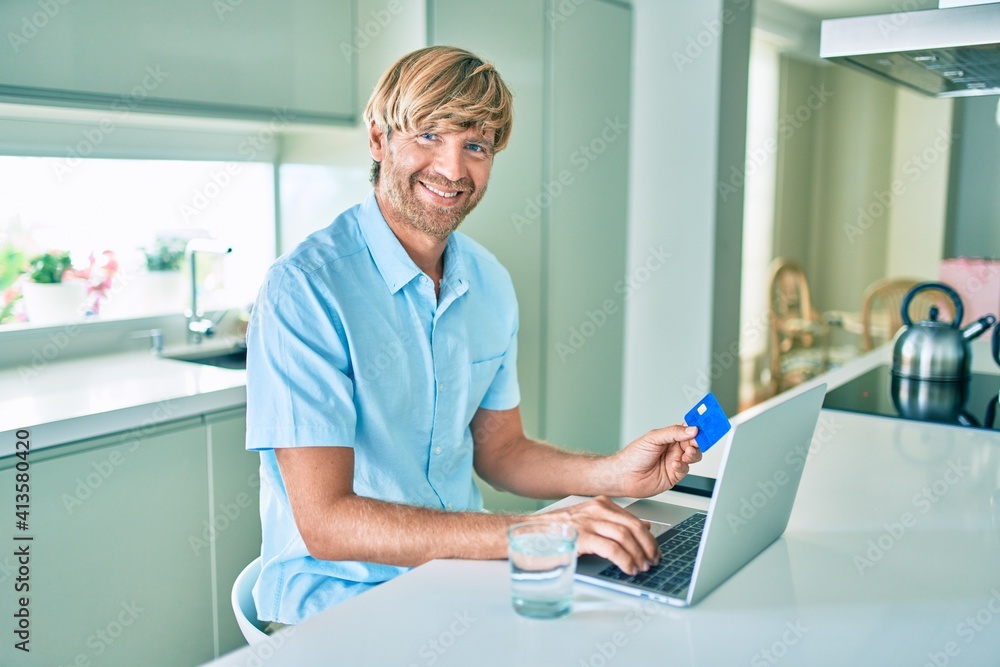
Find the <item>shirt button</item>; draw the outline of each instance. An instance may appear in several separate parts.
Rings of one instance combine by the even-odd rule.
[[[450,503],[448,503],[446,507],[450,510],[453,509],[453,505]]]
[[[441,391],[445,390],[444,389],[444,384],[442,383],[441,382],[438,386],[438,390]]]
[[[441,454],[442,450],[443,449],[439,446],[438,446],[434,448],[434,453],[437,454]]]

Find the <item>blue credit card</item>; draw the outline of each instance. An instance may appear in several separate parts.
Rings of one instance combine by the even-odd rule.
[[[707,451],[731,429],[731,424],[713,394],[709,393],[692,408],[684,417],[685,423],[690,426],[696,426],[699,430],[694,439],[703,453]]]

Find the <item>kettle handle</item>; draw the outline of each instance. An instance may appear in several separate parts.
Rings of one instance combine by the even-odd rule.
[[[1000,324],[997,324],[994,329],[992,341],[992,350],[994,359],[998,365],[1000,362]]]
[[[911,327],[914,324],[909,316],[909,307],[914,296],[922,291],[933,289],[941,291],[948,295],[956,306],[954,317],[952,323],[952,328],[959,328],[964,316],[964,308],[961,299],[954,289],[943,283],[928,282],[920,284],[912,288],[906,295],[902,303],[901,310],[902,320],[907,327]]]

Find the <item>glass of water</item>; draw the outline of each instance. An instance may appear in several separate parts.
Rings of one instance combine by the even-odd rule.
[[[561,617],[569,613],[572,605],[573,583],[576,567],[577,555],[576,551],[577,531],[568,523],[539,521],[515,524],[508,531],[509,558],[511,574],[511,593],[513,608],[522,616],[545,619]]]

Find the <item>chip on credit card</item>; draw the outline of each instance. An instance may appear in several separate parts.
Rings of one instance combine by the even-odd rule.
[[[689,426],[694,426],[699,429],[695,440],[702,452],[705,452],[722,438],[731,428],[730,423],[714,395],[710,392],[693,407],[684,417],[685,423]]]

